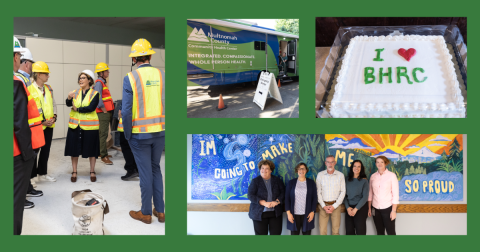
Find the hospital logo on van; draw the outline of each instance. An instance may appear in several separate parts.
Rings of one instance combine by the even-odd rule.
[[[205,34],[202,28],[199,29],[201,30],[197,30],[196,26],[190,35],[188,39],[188,40],[195,41],[205,42],[209,42],[209,40]]]

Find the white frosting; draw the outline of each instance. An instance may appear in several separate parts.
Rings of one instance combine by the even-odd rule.
[[[330,104],[329,110],[333,117],[378,118],[388,117],[401,118],[430,118],[445,117],[452,118],[465,117],[466,111],[464,103],[466,92],[462,78],[456,78],[460,73],[456,60],[452,56],[442,36],[431,36],[408,35],[404,36],[381,36],[377,37],[357,36],[351,40],[337,74],[335,83],[326,102]],[[375,82],[365,85],[364,71],[365,67],[374,67]],[[417,54],[408,61],[397,53],[400,48],[408,49],[413,47]],[[401,82],[397,84],[397,67],[406,67],[409,78],[413,84],[408,84],[405,76],[400,78]],[[379,72],[382,67],[384,73],[388,73],[388,67],[391,67],[392,84],[388,82],[388,77],[383,76],[383,84],[379,84]],[[419,82],[427,77],[426,81],[419,83],[414,81],[412,72],[414,68],[422,68],[425,72],[416,71]],[[380,55],[383,61],[373,61],[377,56],[376,49],[384,48]]]

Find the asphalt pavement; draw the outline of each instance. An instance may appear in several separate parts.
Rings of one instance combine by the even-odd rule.
[[[244,83],[228,85],[214,86],[187,86],[187,117],[190,118],[299,118],[299,80],[290,82],[282,83],[279,89],[283,102],[283,104],[272,98],[267,98],[263,112],[258,105],[253,102],[254,95],[257,87],[249,83]],[[227,109],[219,111],[216,110],[219,100],[220,93],[222,95],[224,102],[227,106]]]

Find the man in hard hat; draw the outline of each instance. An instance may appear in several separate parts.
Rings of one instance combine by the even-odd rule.
[[[27,88],[31,85],[31,81],[30,78],[32,74],[32,66],[35,62],[33,58],[32,54],[28,48],[22,48],[26,51],[22,54],[22,56],[20,60],[20,68],[19,68],[17,73],[15,73],[16,76],[22,78]]]
[[[133,43],[130,56],[132,59],[132,64],[138,66],[137,70],[131,72],[124,78],[123,85],[122,114],[123,127],[125,136],[133,152],[140,176],[140,180],[142,207],[140,211],[130,211],[130,216],[135,219],[145,223],[150,224],[152,219],[152,196],[154,206],[153,213],[158,219],[160,223],[165,221],[163,193],[163,179],[160,167],[160,160],[165,144],[165,116],[164,103],[165,79],[164,71],[150,66],[150,60],[154,52],[150,43],[145,39],[138,39]]]
[[[25,84],[27,88],[32,84],[30,78],[32,74],[32,66],[35,62],[33,58],[32,54],[28,48],[23,48],[24,52],[20,60],[20,66],[18,70],[19,71],[14,74],[18,77],[22,79]],[[35,190],[36,184],[34,179],[37,175],[37,169],[36,165],[37,161],[37,155],[33,158],[35,158],[30,177],[30,181],[27,192],[27,197],[39,197],[43,196],[43,191],[39,190]],[[27,209],[33,208],[35,205],[33,202],[26,199],[25,201],[24,208]]]
[[[20,67],[20,59],[23,53],[25,52],[17,38],[14,37],[14,62],[13,66],[14,70],[14,83],[13,89],[14,111],[13,147],[14,165],[14,235],[20,235],[22,231],[24,206],[26,198],[27,189],[30,176],[37,150],[45,144],[44,140],[43,129],[41,125],[41,118],[38,112],[35,102],[29,93],[22,79],[15,75]]]
[[[99,128],[100,150],[100,157],[102,162],[108,165],[113,165],[113,162],[109,158],[107,148],[107,141],[110,121],[111,121],[114,109],[113,101],[109,90],[106,84],[109,76],[109,68],[107,64],[103,62],[101,62],[96,65],[95,72],[99,76],[95,83],[94,90],[100,94],[99,101],[96,110],[100,124]]]

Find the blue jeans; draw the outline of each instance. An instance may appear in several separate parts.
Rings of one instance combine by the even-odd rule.
[[[135,158],[140,178],[140,184],[142,205],[141,210],[142,214],[147,215],[152,215],[152,206],[151,202],[153,196],[153,202],[157,212],[164,213],[163,182],[162,174],[160,168],[160,162],[165,144],[165,136],[158,137],[147,139],[136,139],[132,138],[128,141]]]

